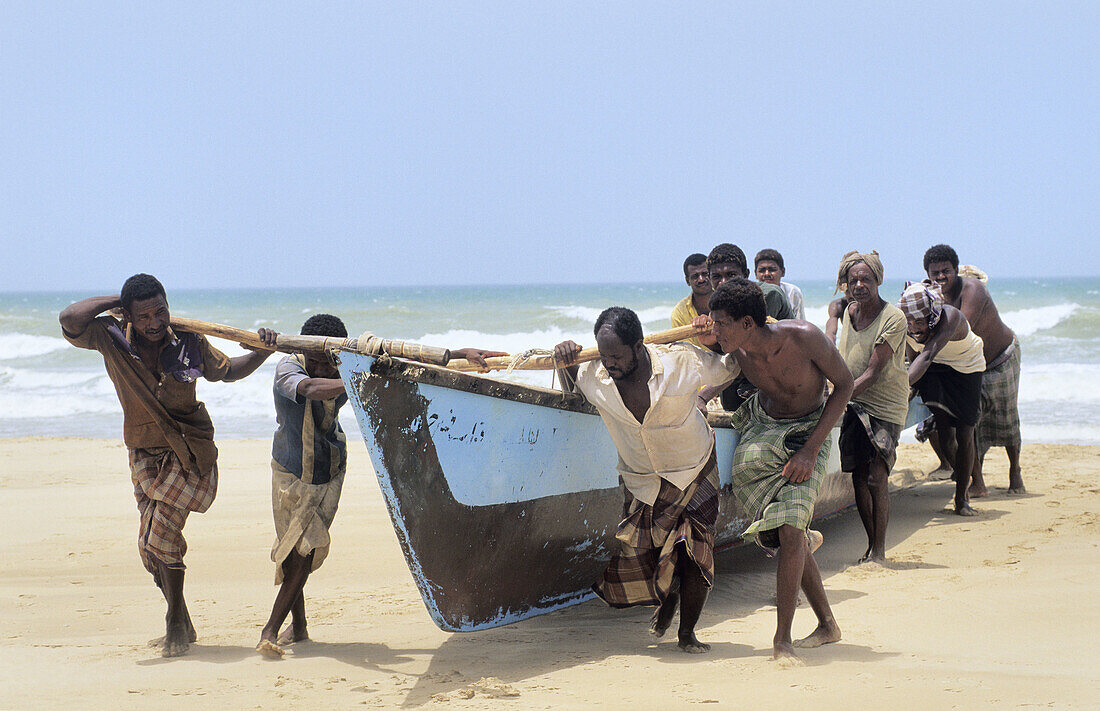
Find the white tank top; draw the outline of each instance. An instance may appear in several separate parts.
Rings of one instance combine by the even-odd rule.
[[[949,341],[933,359],[934,363],[946,365],[961,373],[966,374],[985,371],[986,365],[984,355],[984,344],[981,338],[970,329],[966,337],[957,341]],[[918,343],[912,336],[906,333],[906,343],[918,353],[924,350],[925,344]]]

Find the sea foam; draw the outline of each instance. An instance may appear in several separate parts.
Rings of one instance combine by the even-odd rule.
[[[1011,311],[1001,314],[1002,320],[1021,338],[1028,336],[1040,331],[1049,329],[1070,318],[1082,307],[1076,303],[1062,303],[1053,305]]]
[[[71,346],[62,338],[21,333],[20,332],[0,334],[0,360],[11,360],[23,358],[36,357],[63,350]]]

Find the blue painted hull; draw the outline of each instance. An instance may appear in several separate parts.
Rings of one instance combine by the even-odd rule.
[[[598,414],[580,398],[403,361],[342,353],[340,369],[407,562],[434,622],[447,631],[471,631],[499,626],[581,602],[593,596],[589,586],[598,579],[617,545],[615,534],[624,504],[617,480],[615,448]],[[716,546],[734,546],[750,521],[732,497],[730,479],[737,434],[721,417],[713,418],[722,483]],[[831,446],[829,474],[823,484],[816,515],[828,515],[853,503],[850,477],[841,474],[835,446]]]

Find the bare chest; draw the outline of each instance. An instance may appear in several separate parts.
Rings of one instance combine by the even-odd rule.
[[[623,382],[616,382],[616,386],[623,402],[628,411],[641,423],[650,406],[649,390],[647,383]]]
[[[803,354],[792,348],[782,348],[776,353],[766,356],[755,356],[738,354],[738,360],[746,377],[760,390],[765,409],[772,417],[791,417],[800,416],[817,408],[823,400],[825,380],[823,373]]]

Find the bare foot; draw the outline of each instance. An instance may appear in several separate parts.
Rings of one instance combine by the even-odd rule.
[[[945,466],[941,464],[938,468],[929,473],[929,477],[934,480],[945,480],[953,478],[953,468],[949,466]]]
[[[808,529],[807,534],[809,548],[809,552],[812,554],[822,546],[824,538],[822,534],[819,531]]]
[[[266,658],[273,659],[281,659],[284,655],[284,650],[278,644],[267,639],[261,639],[259,643],[256,647],[256,651]]]
[[[288,646],[298,642],[309,640],[308,631],[304,626],[298,631],[292,624],[285,627],[276,640],[276,644],[280,646]]]
[[[785,641],[781,642],[773,642],[773,654],[772,659],[778,661],[782,667],[802,666],[804,663],[798,655],[794,652],[794,648],[790,642]]]
[[[185,654],[189,649],[189,635],[188,631],[184,625],[171,625],[166,631],[161,650],[162,657],[176,657]]]
[[[1011,495],[1020,495],[1026,493],[1026,489],[1023,482],[1021,472],[1018,470],[1014,471],[1010,471],[1010,477],[1008,493]]]
[[[692,630],[688,632],[680,632],[678,636],[678,646],[681,651],[692,654],[700,654],[710,651],[711,647],[710,645],[699,641]]]
[[[802,648],[814,648],[841,640],[841,631],[834,619],[828,622],[820,625],[808,636],[793,642],[793,647]]]
[[[653,616],[649,630],[650,634],[659,639],[667,632],[677,607],[679,597],[678,592],[670,592]]]
[[[976,511],[968,504],[964,504],[960,506],[955,506],[954,513],[961,516],[970,517],[978,515]]]
[[[197,641],[197,634],[193,626],[189,617],[186,621],[187,638],[190,643],[193,643]],[[148,641],[148,646],[151,648],[159,648],[164,646],[167,636],[168,635],[162,635],[162,636]]]
[[[968,490],[968,496],[971,498],[981,498],[987,496],[989,492],[987,487],[985,486],[978,487],[972,484]]]
[[[875,552],[870,547],[857,562],[858,565],[872,562],[877,564],[884,565],[886,561],[886,557],[884,553],[880,552]]]

